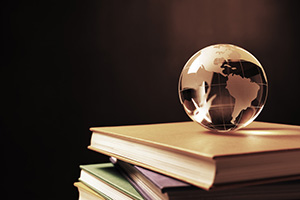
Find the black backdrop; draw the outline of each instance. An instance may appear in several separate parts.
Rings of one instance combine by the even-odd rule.
[[[266,105],[257,120],[300,125],[299,88],[299,11],[297,1],[236,0],[152,1],[116,1],[91,0],[87,1],[41,1],[31,2],[5,1],[1,3],[2,32],[1,77],[1,164],[4,168],[1,179],[5,186],[4,190],[12,195],[12,199],[19,197],[34,199],[78,199],[77,189],[72,186],[79,176],[79,164],[107,162],[107,157],[98,154],[87,149],[90,137],[89,127],[94,126],[137,124],[189,120],[179,102],[177,91],[178,79],[183,66],[190,56],[203,47],[217,43],[231,43],[242,47],[253,53],[264,66],[269,82],[269,94]]]

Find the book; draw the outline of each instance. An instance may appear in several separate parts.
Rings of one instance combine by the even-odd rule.
[[[106,199],[121,199],[127,200],[125,199],[131,200],[133,199],[138,200],[142,200],[143,198],[127,180],[127,179],[122,176],[119,171],[115,169],[113,163],[102,163],[98,164],[80,165],[81,171],[79,181],[83,183],[98,194]]]
[[[92,134],[90,146],[88,148],[93,150],[132,164],[140,166],[172,177],[202,188],[208,190],[220,187],[225,187],[236,186],[262,180],[271,180],[275,181],[279,179],[299,178],[300,172],[300,126],[261,122],[254,122],[247,127],[231,133],[215,133],[207,130],[194,122],[175,122],[173,123],[166,123],[142,125],[134,125],[103,127],[99,127],[91,128]]]
[[[79,196],[79,200],[105,200],[106,198],[93,190],[81,182],[76,182],[75,181],[74,186],[78,188]]]
[[[223,190],[217,190],[207,191],[189,184],[153,171],[121,161],[116,161],[116,159],[111,159],[115,165],[135,188],[143,195],[144,199],[149,200],[155,199],[168,200],[204,199],[225,200],[229,199],[246,200],[253,200],[251,199],[261,200],[270,199],[275,200],[300,199],[300,180],[289,181],[285,182],[280,182],[250,186],[238,188],[234,188]]]

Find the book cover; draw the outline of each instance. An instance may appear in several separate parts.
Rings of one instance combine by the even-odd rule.
[[[102,196],[104,196],[108,199],[133,199],[142,200],[143,198],[129,182],[120,174],[118,170],[115,169],[113,163],[102,163],[98,164],[80,165],[81,170],[82,168],[79,180],[92,189],[97,192]]]
[[[260,122],[254,122],[245,128],[232,133],[214,133],[205,129],[194,122],[176,122],[169,123],[142,125],[135,125],[91,128],[92,134],[90,149],[94,150],[127,162],[144,167],[189,183],[208,190],[215,186],[219,185],[263,179],[268,179],[299,176],[300,172],[300,130],[299,126]]]

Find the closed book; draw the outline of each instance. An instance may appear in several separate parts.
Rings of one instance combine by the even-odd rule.
[[[194,122],[175,122],[156,124],[117,126],[93,128],[89,129],[93,132],[89,148],[132,164],[140,166],[172,177],[202,188],[206,190],[226,185],[237,185],[237,183],[269,179],[275,180],[278,179],[296,177],[300,175],[300,126],[296,126],[272,123],[258,122],[254,122],[245,128],[232,133],[215,133],[207,130]]]
[[[106,200],[106,198],[100,194],[96,192],[81,182],[76,182],[75,181],[74,186],[78,188],[79,196],[79,200]]]
[[[131,199],[138,200],[142,200],[142,197],[136,190],[127,180],[125,177],[120,174],[118,170],[117,171],[112,163],[102,163],[98,164],[80,165],[81,171],[79,181],[83,183],[101,196],[102,196],[106,199],[119,199],[126,200],[124,199],[133,200]]]
[[[120,161],[115,161],[115,159],[111,159],[116,166],[140,193],[148,200],[156,199],[165,200],[180,200],[195,199],[210,200],[208,199],[221,200],[233,199],[240,200],[254,200],[252,199],[261,200],[269,199],[276,200],[300,199],[300,180],[288,181],[284,181],[273,183],[268,183],[250,186],[218,190],[207,191],[189,184],[164,175],[144,168]]]

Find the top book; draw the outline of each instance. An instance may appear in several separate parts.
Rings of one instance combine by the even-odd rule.
[[[90,128],[93,132],[89,148],[104,154],[115,157],[126,162],[144,167],[189,183],[207,190],[219,187],[229,187],[293,179],[300,177],[300,126],[260,122],[254,122],[245,128],[235,132],[229,133],[215,133],[207,130],[194,122],[177,122],[173,123],[168,123],[141,125],[134,125]]]

